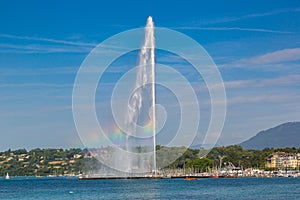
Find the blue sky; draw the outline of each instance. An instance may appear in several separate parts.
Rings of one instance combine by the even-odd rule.
[[[207,1],[151,1],[147,2],[139,1],[122,1],[118,2],[84,1],[80,2],[66,1],[1,1],[0,6],[0,135],[0,149],[16,148],[55,147],[82,147],[75,128],[72,116],[72,90],[77,71],[84,59],[95,46],[107,38],[125,30],[143,27],[149,14],[153,17],[156,26],[170,28],[181,32],[191,37],[203,46],[214,60],[218,67],[225,83],[228,101],[227,116],[223,132],[218,143],[224,145],[234,144],[242,141],[252,136],[259,131],[287,121],[300,121],[300,1],[294,1]]]

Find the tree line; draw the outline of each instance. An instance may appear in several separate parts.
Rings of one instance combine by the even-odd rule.
[[[10,149],[0,153],[0,176],[5,176],[6,172],[13,176],[36,176],[59,175],[77,175],[91,172],[101,168],[101,164],[97,159],[93,158],[87,149],[74,148],[70,149],[41,149],[37,148],[29,151],[25,149],[12,150]],[[157,165],[158,169],[178,169],[189,168],[198,169],[199,173],[209,169],[226,167],[230,164],[237,167],[245,169],[248,168],[254,168],[265,169],[265,160],[267,156],[275,152],[300,153],[300,148],[266,148],[262,150],[251,150],[243,149],[241,146],[235,145],[224,147],[215,147],[210,150],[202,149],[194,149],[182,147],[165,147],[157,144],[156,149]]]

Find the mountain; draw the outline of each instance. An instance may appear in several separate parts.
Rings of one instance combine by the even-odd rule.
[[[300,122],[288,122],[272,128],[260,132],[253,137],[245,141],[240,144],[243,148],[248,149],[263,149],[267,147],[272,148],[296,147],[300,147]]]
[[[210,149],[212,147],[217,147],[224,146],[218,143],[215,144],[193,144],[188,148],[193,149],[201,149],[199,148]]]

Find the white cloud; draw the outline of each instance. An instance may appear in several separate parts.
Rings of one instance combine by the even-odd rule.
[[[271,86],[286,86],[291,85],[289,86],[298,85],[300,84],[300,74],[293,74],[295,75],[291,75],[279,77],[271,79],[265,79],[261,81],[256,85],[262,87]]]
[[[60,87],[58,88],[63,87],[61,88],[69,87],[73,87],[73,84],[61,84],[45,83],[15,83],[7,84],[3,83],[5,84],[0,84],[0,88],[16,87],[20,88],[18,87]]]
[[[265,70],[278,71],[282,71],[283,68],[290,71],[299,67],[299,63],[295,63],[295,61],[300,61],[300,48],[288,48],[286,49],[278,50],[252,57],[239,59],[235,61],[225,63],[221,65],[220,63],[218,66],[220,68],[229,68],[236,67],[249,68],[260,67],[264,67]]]
[[[217,31],[245,31],[258,32],[275,33],[288,34],[292,34],[293,32],[288,31],[274,30],[270,29],[256,28],[252,28],[234,27],[199,27],[189,26],[191,27],[186,26],[184,27],[171,27],[171,28],[179,30],[200,30]]]
[[[300,60],[300,48],[292,48],[290,49],[285,49],[267,53],[262,55],[258,56],[248,59],[242,60],[243,62],[247,62],[251,64],[261,65],[264,64],[268,64],[285,62],[294,61]]]
[[[83,46],[94,47],[98,44],[93,43],[77,42],[74,41],[60,40],[49,38],[38,37],[20,36],[0,33],[0,37],[8,38],[13,39],[25,40],[36,41],[48,42],[52,43],[56,43],[68,45]]]
[[[230,81],[224,82],[226,89],[241,88],[245,87],[249,87],[249,86],[254,84],[257,81],[255,80],[251,79],[253,80],[240,80]]]
[[[227,98],[227,103],[232,104],[240,104],[257,103],[261,103],[259,104],[268,103],[282,102],[286,103],[292,100],[299,99],[299,96],[296,94],[283,95],[279,94],[271,95],[267,94],[264,94],[260,95],[242,96],[230,97],[232,98]]]
[[[20,67],[16,68],[7,67],[1,66],[4,68],[1,68],[0,73],[1,77],[7,76],[5,77],[12,76],[28,76],[47,75],[67,74],[76,74],[78,68],[77,66],[67,67],[61,66],[63,67],[47,67],[41,66],[37,68]]]
[[[226,89],[243,88],[261,88],[265,87],[284,86],[294,86],[298,84],[299,86],[300,82],[300,74],[293,74],[295,75],[280,76],[280,77],[265,79],[257,79],[239,80],[229,81],[225,82]]]
[[[82,46],[63,46],[43,45],[36,45],[31,44],[27,45],[5,44],[0,44],[0,48],[4,48],[2,49],[0,49],[0,52],[5,53],[71,53],[69,52],[76,53],[85,53],[90,52],[91,48],[90,47]]]
[[[264,12],[262,13],[252,13],[240,16],[231,17],[227,17],[219,19],[212,20],[203,22],[203,24],[214,24],[230,22],[238,21],[242,20],[255,18],[269,16],[275,15],[288,12],[299,12],[300,10],[300,8],[284,8],[282,9],[276,10]]]
[[[44,38],[38,38],[22,36],[11,36],[11,38],[25,40],[29,40],[30,42],[37,41],[43,41],[48,43],[30,44],[16,44],[0,43],[0,53],[29,53],[27,54],[36,53],[90,53],[97,44],[92,43],[74,42]],[[94,49],[93,53],[102,54],[108,54],[112,52],[118,52],[128,50],[128,48],[117,44],[115,45],[103,45],[102,43],[102,48],[98,49]],[[2,36],[6,34],[0,34],[0,38]]]

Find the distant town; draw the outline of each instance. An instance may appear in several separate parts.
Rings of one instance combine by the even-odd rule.
[[[203,149],[187,149],[183,147],[164,147],[157,144],[157,149],[159,153],[157,157],[158,174],[163,177],[177,177],[186,176],[211,177],[247,177],[251,176],[258,177],[275,177],[279,176],[294,177],[300,176],[299,167],[300,169],[300,149],[294,148],[266,148],[262,150],[247,150],[238,145],[223,147],[215,147],[204,157],[200,156],[207,150]],[[10,177],[17,176],[33,176],[37,177],[48,176],[80,176],[97,172],[101,167],[101,163],[93,157],[90,151],[86,149],[41,149],[37,148],[29,151],[25,149],[9,150],[0,153],[0,176],[4,177],[9,174]],[[162,162],[171,157],[170,154],[178,155],[184,148],[184,153],[172,163],[166,166]],[[109,153],[109,147],[99,149],[104,152]]]

